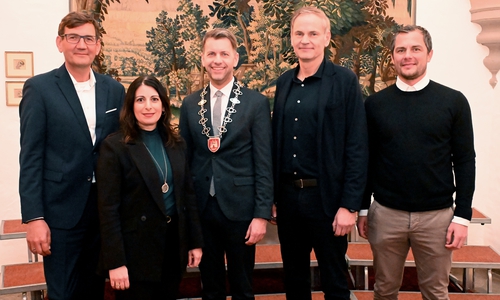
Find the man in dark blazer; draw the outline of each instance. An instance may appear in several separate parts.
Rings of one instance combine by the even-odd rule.
[[[100,50],[99,27],[91,15],[73,12],[63,18],[60,24],[56,41],[59,51],[64,54],[65,62],[60,68],[34,77],[26,81],[20,106],[20,127],[21,131],[20,174],[19,188],[23,223],[27,223],[27,241],[29,249],[34,253],[43,255],[49,299],[103,299],[104,279],[96,276],[99,247],[99,230],[94,173],[100,142],[109,134],[118,129],[118,118],[124,96],[124,87],[111,78],[94,73],[91,69],[91,64]]]
[[[368,153],[366,122],[361,92],[356,76],[349,70],[325,60],[324,49],[330,44],[330,23],[324,12],[314,7],[303,7],[295,12],[291,22],[291,42],[299,62],[298,66],[280,76],[277,82],[273,116],[273,148],[276,212],[277,223],[285,274],[285,286],[287,299],[311,299],[310,284],[310,251],[314,249],[319,265],[321,283],[326,299],[350,299],[346,276],[347,270],[345,255],[347,248],[347,235],[355,224],[357,212],[360,208],[365,185]]]
[[[227,29],[214,29],[206,34],[203,41],[202,62],[210,79],[210,84],[186,98],[181,108],[180,123],[181,134],[187,142],[189,160],[199,206],[205,245],[200,266],[203,288],[203,299],[226,299],[225,290],[225,270],[224,253],[226,256],[230,289],[233,299],[253,299],[252,278],[255,256],[255,244],[262,239],[266,231],[267,219],[271,217],[272,197],[271,127],[269,102],[264,96],[241,86],[233,77],[233,68],[238,64],[238,55],[236,51],[236,37]]]

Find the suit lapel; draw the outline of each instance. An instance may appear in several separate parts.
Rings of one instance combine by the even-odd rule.
[[[208,85],[207,88],[207,92],[204,98],[207,102],[205,105],[207,111],[205,115],[210,121],[210,123],[209,123],[211,127],[210,135],[213,136],[214,130],[214,128],[212,116],[212,108],[211,101],[212,101],[210,85]],[[200,102],[201,100],[201,95],[200,97]]]
[[[184,172],[183,163],[185,161],[185,157],[182,156],[180,151],[176,148],[168,147],[166,149],[169,161],[172,169],[173,177],[173,185],[171,188],[174,186],[182,187],[181,183],[183,182],[183,177],[185,176]],[[181,204],[177,202],[181,198],[182,188],[178,188],[174,190],[175,199],[177,208]]]
[[[108,86],[103,79],[99,74],[95,74],[96,82],[95,88],[96,112],[96,126],[95,130],[96,136],[96,142],[106,137],[102,137],[102,131],[104,127],[107,103],[106,104],[107,99],[106,95],[108,94]]]
[[[228,100],[226,106],[222,107],[221,116],[222,114],[222,123],[224,122],[224,118],[228,115],[227,108],[232,105],[231,98],[235,98],[236,94],[235,96],[234,90],[237,88],[235,83],[237,79],[235,78],[233,84],[231,88],[231,91],[228,96]],[[222,145],[224,140],[224,136],[231,132],[230,128],[233,122],[228,122],[226,125],[227,132],[222,134],[221,139],[221,147]],[[241,104],[236,104],[235,107],[236,113],[231,114],[231,119],[238,118],[238,106]],[[238,100],[242,102],[245,101],[240,97],[238,97]],[[241,110],[239,113],[241,114]]]
[[[84,134],[89,142],[92,143],[92,141],[88,126],[83,109],[73,83],[64,65],[60,67],[56,73],[56,77],[58,77],[57,84],[65,98],[72,110],[78,123],[81,127]]]
[[[154,200],[164,215],[166,216],[166,209],[159,184],[158,184],[160,180],[157,169],[154,162],[149,153],[142,142],[135,143],[131,143],[127,144],[132,158],[140,173],[144,180],[144,181]]]
[[[287,73],[290,74],[289,78],[285,78],[283,81],[283,87],[280,87],[280,93],[275,100],[275,108],[273,114],[273,119],[276,118],[275,123],[276,121],[276,132],[283,133],[283,125],[284,109],[287,97],[290,91],[291,86],[294,74],[293,70],[292,72]],[[277,138],[277,149],[278,153],[281,153],[282,143],[282,135]]]
[[[335,73],[333,63],[326,61],[324,67],[324,68],[319,96],[318,111],[318,127],[317,136],[318,146],[320,146],[322,142],[323,121],[327,104],[330,101],[335,102],[334,95],[336,94],[332,92],[334,87],[332,82],[334,82],[333,77]],[[317,149],[321,149],[320,147]]]

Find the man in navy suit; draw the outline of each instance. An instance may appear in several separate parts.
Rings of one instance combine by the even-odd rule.
[[[347,235],[355,224],[357,212],[360,208],[366,180],[368,154],[366,121],[361,93],[357,78],[350,70],[333,64],[325,58],[324,49],[330,45],[330,21],[322,11],[314,7],[303,7],[295,12],[291,22],[291,43],[299,62],[297,67],[283,74],[277,81],[273,116],[273,151],[275,182],[275,200],[277,207],[277,223],[285,275],[285,286],[287,299],[311,300],[310,281],[310,253],[313,248],[318,261],[322,288],[326,299],[350,299],[346,276],[347,270],[345,255],[347,248]]]
[[[203,285],[203,299],[226,299],[224,254],[227,260],[228,277],[232,299],[254,299],[252,288],[252,274],[255,258],[255,244],[263,238],[266,232],[267,219],[271,218],[272,196],[271,126],[269,101],[261,94],[241,86],[233,76],[233,69],[238,63],[237,43],[234,34],[227,30],[220,28],[207,32],[203,40],[202,63],[210,79],[210,83],[201,90],[185,98],[181,107],[180,124],[181,134],[186,140],[190,165],[198,201],[204,240],[203,256],[200,265],[201,276]]]
[[[103,299],[104,278],[96,276],[96,271],[99,252],[99,227],[94,173],[100,144],[105,137],[119,128],[118,119],[124,96],[124,87],[113,79],[93,72],[91,66],[94,59],[101,49],[98,24],[91,15],[73,12],[63,18],[59,26],[56,42],[58,48],[65,58],[65,62],[60,68],[34,77],[26,81],[20,106],[21,149],[20,156],[20,176],[19,187],[23,222],[27,224],[27,243],[31,252],[44,256],[44,268],[49,299]]]

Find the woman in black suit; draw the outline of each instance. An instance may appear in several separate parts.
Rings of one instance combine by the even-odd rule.
[[[165,89],[157,79],[151,76],[141,76],[132,82],[126,95],[120,118],[121,130],[105,139],[102,144],[96,173],[98,185],[98,203],[102,240],[102,246],[99,266],[102,273],[109,273],[110,284],[116,291],[116,299],[175,299],[183,272],[186,267],[195,267],[200,263],[202,242],[201,231],[194,192],[186,158],[185,144],[171,122],[170,104]]]

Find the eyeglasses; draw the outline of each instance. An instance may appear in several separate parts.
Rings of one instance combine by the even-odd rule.
[[[93,45],[97,43],[97,39],[98,40],[96,36],[86,35],[82,36],[77,34],[64,34],[60,36],[64,38],[65,37],[68,43],[74,44],[78,44],[81,38],[82,39],[83,39],[86,45]]]

